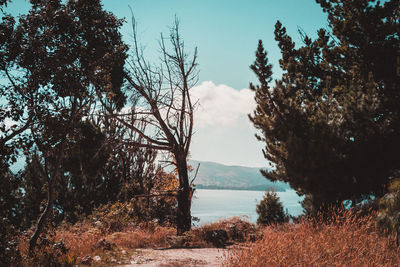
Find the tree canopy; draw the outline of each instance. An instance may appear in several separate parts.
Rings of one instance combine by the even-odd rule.
[[[300,30],[303,45],[297,47],[283,25],[278,21],[275,26],[275,38],[283,56],[279,62],[283,72],[282,77],[271,86],[271,68],[261,41],[258,46],[255,62],[251,67],[257,76],[260,84],[251,86],[256,92],[257,107],[251,119],[256,128],[260,129],[262,134],[258,138],[266,143],[265,157],[275,165],[274,171],[262,173],[269,179],[286,181],[300,194],[306,194],[304,205],[311,203],[306,209],[312,212],[323,206],[337,203],[349,199],[355,203],[372,195],[379,196],[383,194],[384,187],[400,168],[400,162],[396,156],[400,148],[400,104],[399,78],[396,74],[396,56],[400,42],[398,1],[394,0],[381,3],[372,0],[342,1],[317,1],[328,16],[328,29],[319,29],[317,38],[313,40]]]
[[[2,135],[0,141],[0,149],[8,154],[11,161],[15,159],[15,153],[22,149],[28,155],[32,146],[44,160],[43,174],[48,182],[48,203],[38,222],[35,234],[31,237],[30,247],[33,247],[44,222],[52,209],[54,198],[56,181],[60,179],[62,161],[66,156],[67,148],[75,143],[78,126],[82,119],[89,114],[97,98],[105,97],[116,103],[117,108],[121,108],[124,102],[121,86],[123,82],[122,69],[125,62],[127,46],[123,43],[119,32],[122,22],[109,13],[103,10],[99,0],[79,1],[36,0],[31,2],[32,6],[28,14],[20,16],[17,23],[9,14],[3,17],[1,27],[2,34],[0,70],[8,82],[3,84],[0,90],[0,97],[7,102],[1,106],[1,117]],[[24,132],[26,136],[25,140],[20,138]]]

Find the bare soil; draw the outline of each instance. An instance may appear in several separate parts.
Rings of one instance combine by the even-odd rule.
[[[130,264],[123,266],[128,267],[132,266],[161,267],[168,267],[205,266],[222,266],[224,261],[226,257],[227,249],[209,248],[199,248],[191,249],[184,248],[180,249],[137,249],[134,253],[131,258]]]

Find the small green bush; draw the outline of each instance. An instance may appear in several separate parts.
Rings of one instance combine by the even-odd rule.
[[[288,221],[288,215],[284,212],[282,203],[281,203],[279,198],[275,192],[266,191],[264,197],[257,206],[256,211],[258,215],[257,223],[259,224],[266,225],[282,223]]]

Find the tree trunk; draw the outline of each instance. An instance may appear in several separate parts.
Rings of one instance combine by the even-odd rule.
[[[48,194],[48,198],[47,202],[46,207],[39,219],[36,225],[35,230],[29,241],[29,252],[32,253],[37,243],[37,240],[42,231],[45,224],[53,208],[55,187],[55,184],[60,172],[60,168],[61,160],[63,156],[66,140],[66,135],[64,135],[61,144],[54,167],[55,168],[51,174],[48,184],[48,188],[47,190]]]
[[[177,231],[178,235],[181,235],[185,232],[190,230],[192,222],[191,219],[191,202],[193,190],[189,184],[188,170],[187,167],[186,157],[179,157],[181,158],[176,157],[176,162],[178,171],[179,181],[179,188],[177,196],[178,205],[177,220]]]
[[[51,178],[48,183],[48,201],[47,199],[46,207],[44,211],[40,217],[36,225],[35,231],[31,237],[29,241],[29,252],[32,253],[37,243],[37,240],[39,236],[42,231],[45,224],[52,210],[54,201],[54,193],[55,181],[55,177],[51,177]]]

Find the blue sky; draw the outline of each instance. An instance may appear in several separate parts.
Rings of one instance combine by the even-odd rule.
[[[254,53],[258,40],[262,39],[274,66],[274,72],[279,72],[278,62],[280,54],[273,36],[275,22],[279,19],[287,28],[290,35],[297,39],[297,32],[298,26],[314,36],[319,27],[326,27],[326,17],[321,8],[312,0],[251,0],[247,1],[217,0],[167,0],[128,0],[124,1],[108,0],[103,0],[104,8],[111,11],[118,17],[125,17],[128,22],[122,30],[125,38],[129,44],[131,33],[131,14],[128,6],[131,6],[137,21],[142,41],[147,47],[147,52],[152,53],[157,49],[157,39],[161,32],[168,32],[168,25],[172,24],[175,15],[180,19],[182,34],[189,49],[198,46],[199,53],[200,75],[200,82],[212,80],[216,84],[226,84],[236,89],[248,88],[249,82],[255,78],[249,68],[254,58]]]
[[[254,138],[255,131],[246,116],[255,108],[252,92],[247,89],[250,81],[255,81],[255,77],[248,66],[254,61],[254,55],[259,38],[263,40],[264,46],[268,51],[270,61],[273,65],[274,77],[278,79],[281,73],[278,62],[280,53],[273,36],[275,22],[280,20],[294,40],[299,43],[298,26],[313,38],[320,27],[327,28],[327,18],[315,0],[250,0],[246,1],[216,0],[102,0],[104,8],[120,18],[125,17],[127,21],[122,29],[124,39],[129,45],[132,33],[130,20],[131,16],[130,5],[137,21],[139,37],[146,49],[145,52],[151,60],[157,58],[158,45],[157,41],[161,32],[168,33],[168,26],[172,24],[175,15],[179,18],[182,34],[187,49],[193,51],[194,47],[198,47],[200,78],[198,85],[193,91],[194,97],[200,99],[200,107],[195,117],[196,131],[193,140],[191,153],[192,159],[214,161],[230,165],[267,166],[260,150],[265,146]],[[8,10],[14,14],[27,12],[28,0],[13,0]]]

